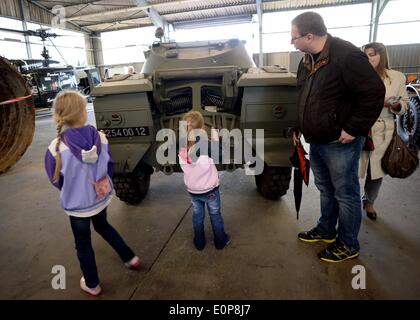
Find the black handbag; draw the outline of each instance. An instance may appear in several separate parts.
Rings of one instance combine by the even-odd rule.
[[[394,178],[405,178],[409,176],[416,170],[419,165],[418,152],[418,148],[413,142],[412,135],[409,135],[409,139],[407,143],[402,140],[398,134],[395,127],[392,139],[384,155],[381,160],[382,169],[390,176]],[[410,113],[410,107],[406,112]],[[409,113],[408,118],[411,118]],[[409,133],[413,130],[408,130]]]

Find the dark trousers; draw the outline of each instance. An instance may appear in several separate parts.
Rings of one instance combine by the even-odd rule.
[[[74,237],[77,254],[82,272],[88,287],[93,288],[99,284],[99,280],[96,263],[94,251],[92,246],[90,225],[91,221],[96,232],[100,234],[111,246],[118,254],[123,262],[127,262],[135,256],[132,250],[127,245],[119,234],[107,221],[107,214],[106,208],[95,216],[83,218],[70,216],[70,222]]]
[[[362,198],[363,203],[373,205],[377,197],[383,180],[382,178],[374,179],[371,178],[371,173],[370,162],[367,170],[367,174],[364,187],[364,194]]]

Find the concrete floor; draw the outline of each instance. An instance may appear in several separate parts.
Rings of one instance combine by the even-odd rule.
[[[319,215],[319,195],[312,182],[304,193],[300,221],[296,220],[292,190],[278,202],[264,200],[256,191],[253,177],[245,176],[243,169],[231,173],[221,173],[222,210],[227,231],[232,235],[232,244],[224,250],[218,251],[213,247],[208,218],[206,222],[208,244],[203,252],[196,251],[192,243],[191,211],[189,197],[184,188],[181,174],[166,176],[161,173],[152,174],[150,193],[140,205],[131,206],[114,199],[109,208],[109,220],[141,258],[144,265],[140,271],[127,271],[114,252],[97,234],[92,235],[103,292],[99,299],[420,299],[420,214],[418,205],[420,181],[420,170],[406,180],[385,178],[377,206],[379,219],[374,223],[364,216],[360,232],[361,254],[359,258],[339,264],[330,264],[319,261],[315,254],[326,246],[319,244],[304,244],[296,239],[297,232],[313,227]],[[10,171],[0,176],[0,299],[92,299],[80,291],[78,284],[81,274],[76,256],[68,218],[59,206],[58,193],[50,184],[44,172],[43,161],[44,152],[55,131],[50,117],[37,119],[35,136],[31,146],[23,157]],[[52,290],[51,281],[54,276],[51,272],[54,265],[63,265],[66,271],[66,290]],[[366,268],[366,290],[354,290],[351,285],[353,268],[357,264]]]

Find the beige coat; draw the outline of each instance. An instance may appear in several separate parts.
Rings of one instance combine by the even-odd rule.
[[[362,178],[366,176],[367,171],[370,159],[371,179],[377,179],[386,175],[381,166],[381,160],[392,138],[395,125],[394,124],[394,118],[389,108],[384,107],[378,119],[372,127],[372,137],[375,149],[372,152],[368,151],[362,151],[359,166],[359,177]],[[407,92],[405,88],[406,79],[403,73],[393,70],[387,70],[389,78],[384,79],[384,84],[386,88],[385,101],[388,97],[395,96],[401,96],[401,111],[395,114],[401,115],[407,110],[408,98]]]

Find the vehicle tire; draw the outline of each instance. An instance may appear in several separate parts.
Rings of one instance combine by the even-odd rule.
[[[397,117],[396,123],[397,127],[397,132],[404,142],[408,142],[409,136],[409,132],[407,128],[408,126],[408,121],[411,120],[412,125],[413,127],[411,132],[413,136],[413,142],[420,148],[420,99],[416,96],[411,96],[407,107],[410,108],[410,119],[408,117],[408,113],[405,113],[404,115]]]
[[[282,196],[286,194],[290,184],[292,168],[290,167],[277,167],[265,165],[263,172],[259,175],[255,175],[255,180],[258,192],[267,199],[272,200],[278,200]]]
[[[129,173],[115,174],[113,178],[113,182],[117,197],[121,200],[129,204],[137,204],[141,202],[144,198],[149,190],[150,182],[150,177],[153,172],[153,168],[147,165],[142,163],[134,171]]]

